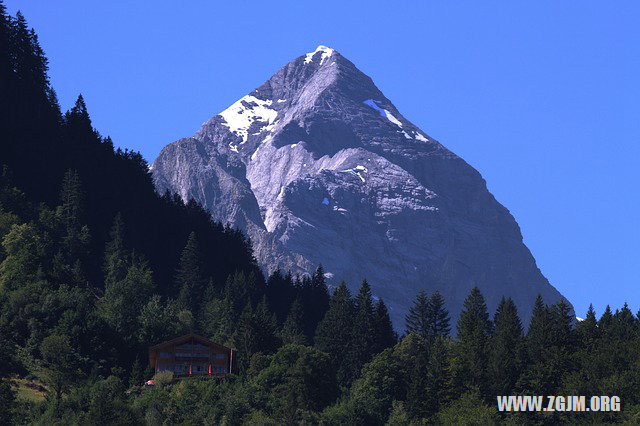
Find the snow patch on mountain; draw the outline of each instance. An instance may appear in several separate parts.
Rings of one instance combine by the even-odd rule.
[[[428,142],[428,139],[418,132],[414,132],[415,138],[416,139],[424,142]]]
[[[368,99],[363,102],[364,104],[369,106],[379,112],[380,116],[384,117],[394,124],[401,128],[403,127],[401,122],[386,109],[382,108],[377,104],[381,102],[372,99]]]
[[[487,191],[486,183],[476,170],[403,117],[371,80],[335,50],[321,46],[313,52],[294,59],[258,88],[203,124],[193,137],[181,139],[165,147],[151,167],[155,184],[160,194],[168,190],[179,194],[185,202],[193,198],[210,211],[214,219],[238,227],[250,237],[256,258],[267,274],[278,267],[296,274],[312,273],[319,263],[336,275],[330,286],[344,279],[354,293],[365,276],[376,294],[385,300],[396,327],[401,330],[405,316],[418,290],[440,291],[445,298],[454,323],[472,286],[480,287],[492,311],[503,296],[512,297],[526,322],[538,293],[551,305],[562,297],[544,278],[523,241],[517,223],[506,209]]]
[[[248,138],[248,130],[254,122],[262,122],[266,124],[259,129],[261,131],[273,124],[277,116],[278,112],[270,107],[274,101],[269,99],[265,100],[259,99],[251,95],[247,95],[237,101],[228,108],[219,114],[225,121],[224,125],[228,127],[230,131],[242,139],[241,144],[246,143]],[[231,149],[237,152],[237,148],[233,149],[234,145],[230,144]]]
[[[320,58],[320,65],[322,65],[324,61],[332,56],[334,52],[334,50],[328,47],[320,45],[321,46],[318,46],[314,52],[306,53],[304,63],[307,64],[311,63],[313,61],[313,57],[319,52],[323,52]]]

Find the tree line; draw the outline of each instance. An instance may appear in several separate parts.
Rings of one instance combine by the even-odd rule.
[[[62,113],[47,75],[47,60],[34,33],[23,16],[9,17],[0,1],[0,229],[0,424],[303,424],[490,424],[500,422],[528,424],[640,422],[640,314],[634,315],[626,305],[614,312],[608,307],[598,319],[591,307],[584,321],[576,323],[566,301],[548,306],[538,297],[526,332],[512,300],[504,298],[491,316],[478,288],[471,290],[457,323],[452,324],[441,294],[417,293],[402,336],[395,334],[384,301],[375,297],[365,279],[354,296],[345,283],[329,290],[322,267],[307,277],[276,270],[265,278],[255,261],[249,240],[239,231],[212,220],[203,207],[172,194],[156,194],[147,164],[139,153],[117,149],[94,129],[82,96],[69,111]],[[235,373],[221,380],[195,379],[165,382],[150,388],[141,384],[154,374],[147,364],[148,346],[193,330],[237,350],[238,361]],[[550,395],[620,395],[623,409],[620,413],[544,413],[508,414],[496,412],[495,396],[513,394]],[[33,397],[35,387],[44,391],[44,398]]]

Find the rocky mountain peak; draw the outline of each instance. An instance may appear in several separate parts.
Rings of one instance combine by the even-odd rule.
[[[292,60],[259,87],[207,121],[193,137],[182,139],[165,147],[153,165],[154,181],[159,191],[170,189],[186,200],[194,198],[210,210],[215,219],[238,226],[251,237],[257,258],[267,273],[278,267],[297,273],[308,273],[321,263],[333,281],[345,280],[354,291],[365,276],[376,295],[386,301],[395,324],[399,327],[414,296],[421,289],[440,290],[448,302],[454,320],[461,308],[463,299],[474,285],[481,288],[492,310],[503,296],[511,296],[526,319],[538,292],[551,304],[561,296],[545,279],[525,245],[514,218],[488,191],[484,181],[476,170],[407,120],[364,73],[333,49],[320,45],[316,50]]]

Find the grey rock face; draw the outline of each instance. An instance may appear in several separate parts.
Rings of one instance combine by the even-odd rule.
[[[366,276],[376,296],[385,299],[397,330],[403,329],[404,317],[419,289],[442,291],[454,322],[465,298],[474,285],[481,289],[492,313],[502,296],[512,296],[526,324],[535,298],[539,292],[548,304],[558,301],[561,295],[542,275],[525,244],[515,219],[488,191],[484,180],[471,166],[404,118],[368,77],[333,49],[320,46],[316,51],[293,60],[262,85],[204,124],[193,137],[182,139],[165,147],[151,167],[157,190],[177,192],[185,201],[192,198],[203,204],[217,220],[230,223],[248,232],[257,258],[267,273],[278,267],[297,273],[311,272],[322,263],[333,285],[344,279],[354,292]]]

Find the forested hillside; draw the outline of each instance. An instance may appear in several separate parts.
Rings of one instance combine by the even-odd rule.
[[[72,109],[62,114],[47,76],[47,61],[35,35],[22,16],[9,17],[0,1],[0,331],[0,424],[363,424],[489,424],[505,421],[515,424],[573,422],[640,422],[640,318],[625,306],[613,313],[609,308],[598,319],[592,309],[577,325],[566,302],[547,307],[538,298],[528,330],[524,330],[512,299],[504,299],[493,315],[488,312],[483,296],[477,288],[468,295],[458,324],[451,324],[441,295],[417,294],[401,337],[394,332],[384,300],[375,298],[365,279],[355,295],[343,284],[328,290],[321,267],[311,276],[299,277],[277,270],[265,279],[253,258],[250,242],[238,231],[217,223],[195,202],[185,204],[172,194],[155,194],[146,163],[139,153],[114,149],[113,143],[94,129],[82,96]],[[142,386],[154,373],[147,365],[148,346],[193,331],[235,349],[238,359],[233,375],[210,379],[158,377],[155,387]],[[497,411],[495,396],[508,395],[618,395],[622,401],[622,412],[594,413],[537,413],[506,415]]]

